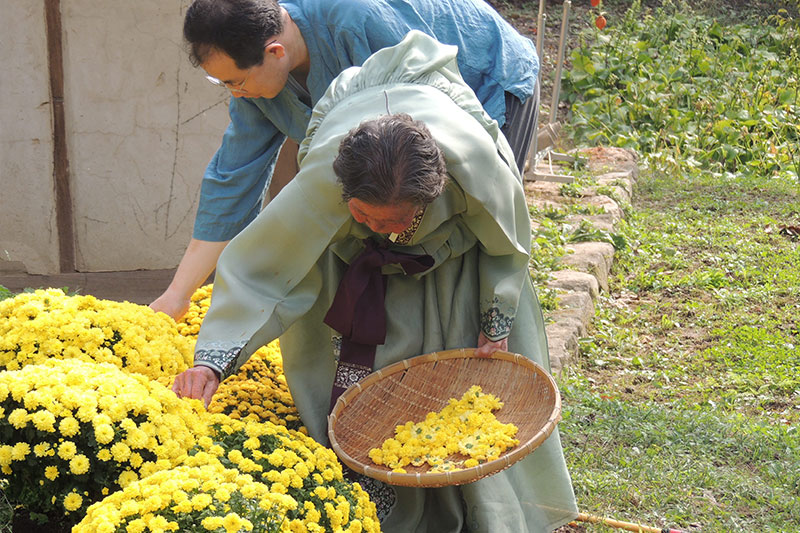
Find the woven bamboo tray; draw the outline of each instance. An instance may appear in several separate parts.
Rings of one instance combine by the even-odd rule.
[[[328,434],[331,446],[342,462],[354,471],[390,484],[417,487],[435,487],[468,483],[503,470],[530,453],[551,434],[560,418],[560,396],[553,378],[539,365],[522,355],[499,351],[487,358],[474,357],[474,349],[460,349],[432,353],[404,360],[377,371],[350,387],[340,396],[328,418]],[[473,467],[455,471],[430,473],[428,465],[404,467],[406,473],[393,472],[388,467],[373,463],[368,455],[370,449],[381,446],[384,440],[394,436],[395,427],[408,421],[421,422],[427,413],[441,410],[451,398],[460,398],[471,385],[480,385],[485,393],[495,394],[505,405],[494,413],[499,421],[517,425],[519,445],[507,451],[497,459]]]

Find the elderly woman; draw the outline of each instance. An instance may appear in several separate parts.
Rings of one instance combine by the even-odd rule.
[[[222,379],[234,373],[258,347],[280,336],[286,378],[303,421],[312,437],[326,444],[326,419],[333,397],[371,371],[419,353],[478,346],[482,354],[505,348],[549,367],[543,320],[528,272],[530,223],[521,180],[506,139],[458,74],[455,61],[456,49],[439,43],[421,33],[412,31],[400,44],[375,53],[360,67],[350,68],[337,77],[316,107],[300,153],[300,173],[248,228],[232,241],[220,260],[212,302],[197,343],[194,367],[178,377],[173,388],[179,394],[209,400]],[[388,486],[374,480],[360,479],[377,505],[384,532],[549,532],[576,516],[576,506],[557,431],[536,451],[507,470],[465,486],[427,489]]]

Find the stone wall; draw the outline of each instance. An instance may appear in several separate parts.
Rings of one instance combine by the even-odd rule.
[[[60,0],[65,132],[71,200],[68,205],[74,238],[74,269],[83,272],[172,268],[178,263],[191,234],[202,173],[218,144],[227,122],[228,92],[206,82],[202,71],[191,67],[181,38],[182,18],[190,0],[140,0],[136,2],[103,2],[96,0]],[[15,268],[39,275],[59,271],[59,227],[55,215],[52,102],[45,19],[45,0],[25,2],[2,0],[3,15],[0,30],[0,57],[5,68],[0,84],[0,183],[0,271]]]
[[[579,352],[579,338],[587,336],[589,326],[595,314],[594,304],[601,291],[609,291],[608,279],[614,257],[614,247],[606,242],[579,242],[567,246],[567,254],[561,260],[563,269],[552,272],[548,287],[557,290],[558,309],[546,314],[547,323],[546,327],[551,366],[554,373],[559,373]],[[526,181],[526,195],[529,205],[543,208],[575,203],[586,206],[595,206],[594,215],[573,215],[566,222],[576,227],[585,219],[594,227],[612,233],[623,216],[622,204],[630,203],[635,181],[638,174],[637,159],[634,153],[623,149],[598,147],[579,151],[579,155],[587,159],[587,166],[598,186],[582,188],[580,198],[565,197],[561,193],[561,183],[547,181]]]
[[[53,182],[51,115],[44,10],[41,2],[2,0],[0,22],[0,62],[3,66],[3,74],[0,78],[0,266],[19,268],[30,265],[40,272],[57,270],[58,263]]]

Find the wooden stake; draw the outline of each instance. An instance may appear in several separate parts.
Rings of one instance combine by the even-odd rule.
[[[600,523],[607,526],[639,533],[683,533],[679,530],[666,528],[661,529],[617,520],[609,518],[585,514],[587,513],[579,513],[577,520],[582,522],[595,523]]]

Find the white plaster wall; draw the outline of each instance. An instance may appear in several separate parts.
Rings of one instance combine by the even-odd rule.
[[[5,267],[23,268],[32,273],[50,273],[58,270],[58,242],[54,204],[51,121],[48,68],[43,2],[27,0],[0,0],[0,63],[3,67],[0,77],[0,272]]]
[[[183,16],[190,0],[139,0],[135,2],[111,2],[96,0],[62,0],[66,114],[76,238],[76,263],[79,271],[101,271],[172,268],[178,263],[191,234],[203,170],[219,144],[227,121],[228,92],[206,82],[203,71],[190,66],[181,35]]]

